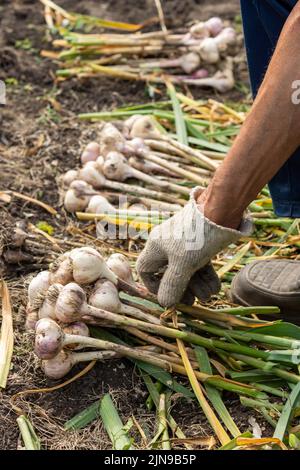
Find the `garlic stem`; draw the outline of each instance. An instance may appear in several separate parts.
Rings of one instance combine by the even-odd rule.
[[[186,195],[190,194],[188,189],[170,182],[164,181],[154,177],[146,174],[136,169],[129,166],[125,161],[123,155],[117,152],[109,152],[103,167],[104,175],[110,179],[119,181],[123,181],[127,179],[132,177],[140,180],[144,182],[164,189],[167,191],[171,191],[182,194]]]
[[[158,164],[168,169],[170,169],[179,175],[184,177],[197,184],[203,186],[207,185],[207,182],[202,178],[198,175],[194,173],[184,169],[178,166],[173,165],[157,156],[153,154],[148,153],[146,154],[142,154],[142,157],[150,161]]]

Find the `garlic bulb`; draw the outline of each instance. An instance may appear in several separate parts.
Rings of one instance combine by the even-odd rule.
[[[197,39],[201,39],[206,38],[210,36],[210,31],[205,22],[199,22],[195,24],[190,28],[190,33],[193,38]]]
[[[230,27],[223,29],[219,35],[215,38],[214,39],[218,47],[219,51],[224,51],[226,50],[228,46],[237,44],[236,43],[236,33],[234,29]]]
[[[70,372],[73,366],[79,363],[84,362],[95,360],[99,360],[112,359],[119,356],[118,353],[111,351],[96,351],[80,353],[74,353],[67,351],[62,350],[58,355],[51,359],[42,361],[42,368],[44,372],[47,377],[52,379],[57,380],[63,377]]]
[[[82,336],[89,337],[90,335],[88,326],[84,323],[79,321],[70,324],[64,327],[63,328],[64,333],[70,335]],[[68,349],[75,350],[79,350],[84,348],[86,346],[84,345],[79,344],[73,343],[75,344],[70,344],[65,347]]]
[[[68,188],[73,181],[77,179],[78,179],[78,171],[76,170],[69,170],[63,175],[62,179],[63,187]]]
[[[110,270],[119,278],[123,280],[129,284],[134,284],[134,281],[130,264],[126,256],[120,253],[114,253],[107,259],[106,263]]]
[[[44,372],[47,377],[52,379],[57,380],[65,376],[71,370],[73,366],[72,355],[66,351],[62,350],[53,358],[49,360],[42,361],[42,368]]]
[[[28,287],[28,298],[31,305],[35,305],[34,304],[39,297],[43,297],[47,291],[50,285],[51,281],[50,276],[50,272],[48,271],[42,271],[33,278],[30,283]]]
[[[103,157],[106,157],[107,153],[111,151],[121,151],[126,142],[124,137],[121,133],[115,126],[110,123],[106,123],[101,132],[100,141],[100,152]]]
[[[214,64],[218,62],[220,59],[220,55],[218,45],[216,42],[215,38],[209,38],[211,37],[204,39],[201,43],[198,49],[200,56],[203,60],[204,61],[210,64]]]
[[[189,74],[197,70],[200,65],[201,61],[199,55],[195,52],[191,52],[187,54],[186,54],[181,57],[180,63],[181,67],[185,73]]]
[[[152,315],[144,312],[136,308],[122,303],[120,300],[118,291],[114,284],[104,279],[105,280],[101,279],[97,281],[94,289],[91,294],[89,298],[89,303],[91,306],[101,310],[102,309],[110,312],[123,314],[128,315],[141,320],[156,324],[160,324],[160,320]]]
[[[96,283],[94,288],[89,298],[89,304],[97,308],[106,310],[115,313],[119,313],[121,309],[121,302],[119,298],[118,290],[114,284],[104,279],[99,279]]]
[[[65,285],[68,283],[73,281],[73,267],[69,256],[71,251],[68,251],[58,257],[55,262],[50,265],[51,277],[51,284],[58,284]]]
[[[92,186],[88,184],[84,181],[78,180],[74,180],[71,184],[69,189],[66,193],[64,199],[64,206],[68,212],[83,211],[87,206],[91,197],[95,192]]]
[[[90,161],[94,161],[99,157],[100,153],[100,145],[96,142],[90,142],[85,148],[81,156],[81,160],[82,164],[84,164]]]
[[[105,184],[105,179],[102,173],[101,172],[101,168],[98,163],[97,161],[89,161],[84,165],[82,169],[80,169],[78,174],[79,178],[92,186],[92,187],[97,188],[102,188]]]
[[[119,181],[124,181],[130,177],[134,177],[133,172],[130,172],[130,167],[126,164],[124,156],[120,152],[112,151],[107,154],[106,159],[103,166],[103,172],[105,176],[109,179]]]
[[[63,344],[64,336],[63,332],[57,323],[49,318],[43,318],[38,321],[36,325],[35,346],[35,352],[39,358],[44,359],[49,359],[57,355],[61,351]]]
[[[140,116],[138,120],[137,118],[133,123],[132,128],[131,126],[130,136],[132,139],[138,137],[144,139],[155,138],[159,138],[162,136],[161,135],[158,129],[157,129],[153,120],[150,116]]]
[[[117,278],[114,274],[108,267],[104,259],[98,251],[92,248],[88,247],[84,247],[75,249],[70,252],[70,258],[72,262],[73,270],[73,277],[76,282],[81,285],[86,285],[91,283],[95,281],[101,277],[105,277],[111,281],[115,284],[117,284]]]
[[[218,36],[220,34],[224,27],[224,24],[221,18],[217,17],[213,17],[211,18],[205,22],[206,27],[208,30],[211,36],[214,37]]]
[[[45,296],[45,298],[40,308],[39,307],[38,315],[39,319],[45,318],[49,318],[56,319],[55,312],[55,307],[57,299],[59,294],[63,288],[62,284],[55,283],[57,284],[52,284],[49,288]]]
[[[115,209],[113,205],[109,203],[109,202],[105,197],[100,195],[97,195],[92,197],[86,209],[86,212],[94,214],[107,213],[115,212]]]

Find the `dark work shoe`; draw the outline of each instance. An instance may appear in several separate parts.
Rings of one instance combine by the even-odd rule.
[[[245,306],[279,306],[282,315],[285,319],[300,323],[300,261],[281,259],[275,259],[269,260],[256,261],[244,267],[234,278],[231,287],[231,299],[236,303]]]

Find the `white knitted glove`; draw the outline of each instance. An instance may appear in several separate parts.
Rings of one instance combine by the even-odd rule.
[[[153,229],[143,251],[140,255],[137,262],[137,272],[149,290],[158,294],[158,300],[160,304],[167,307],[175,305],[183,298],[184,294],[188,294],[190,302],[192,294],[202,300],[208,300],[211,295],[219,291],[220,283],[209,261],[219,252],[230,244],[236,241],[242,236],[249,236],[252,231],[252,223],[250,219],[243,219],[239,231],[219,226],[206,218],[200,210],[196,202],[202,188],[195,188],[191,193],[189,202],[182,210],[165,222]],[[164,273],[161,279],[158,275]]]

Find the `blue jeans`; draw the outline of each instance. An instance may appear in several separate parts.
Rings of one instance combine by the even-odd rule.
[[[240,0],[241,4],[249,71],[251,84],[253,95],[255,97],[262,81],[271,57],[276,45],[281,31],[286,20],[297,2],[297,0]],[[282,217],[300,217],[300,147],[289,159],[278,172],[269,183],[269,186],[276,214]]]

